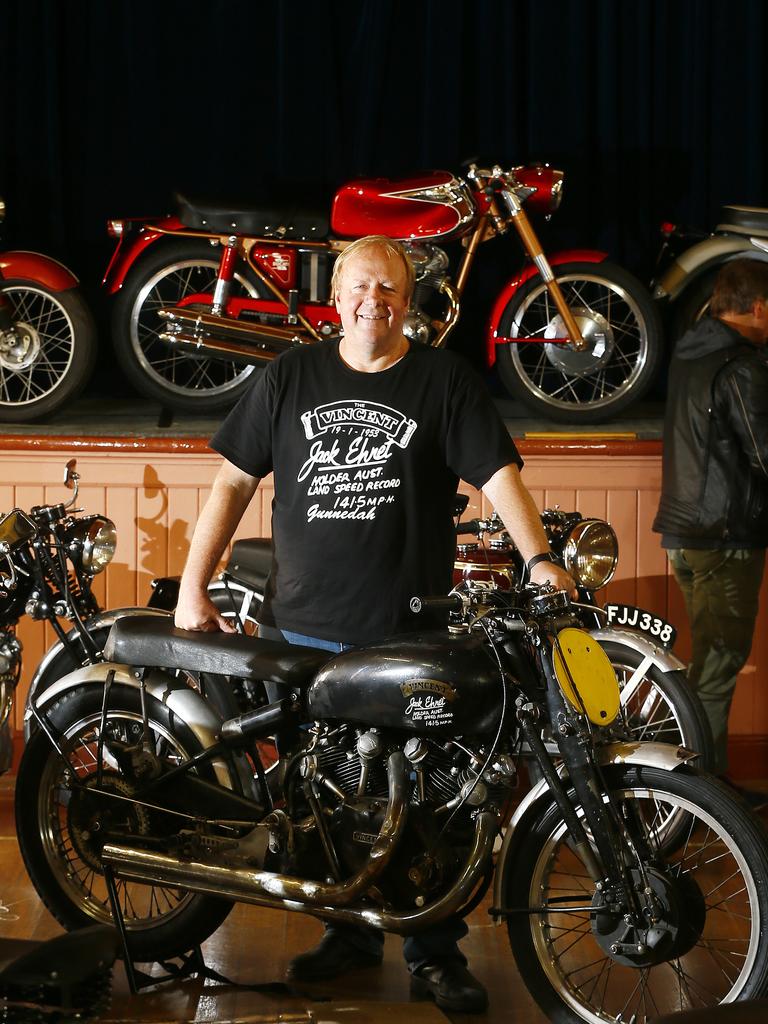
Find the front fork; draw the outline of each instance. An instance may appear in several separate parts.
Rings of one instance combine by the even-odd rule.
[[[559,807],[563,799],[570,806],[570,814],[564,814],[573,842],[598,889],[619,887],[634,914],[641,913],[629,867],[634,866],[644,875],[643,860],[629,831],[604,784],[602,776],[592,755],[593,741],[581,722],[567,707],[554,671],[551,654],[553,647],[548,644],[548,650],[539,652],[542,667],[547,683],[547,703],[552,729],[570,780],[583,811],[583,818],[579,818],[567,797],[562,783],[556,772],[556,788],[549,786]],[[583,844],[587,845],[589,852],[584,859]],[[578,826],[574,829],[570,815],[576,820]],[[584,823],[591,833],[588,839]]]
[[[564,324],[569,342],[575,351],[583,351],[588,347],[574,316],[566,301],[559,284],[546,257],[536,234],[518,197],[511,190],[505,190],[503,196],[512,220],[526,251],[536,266]]]

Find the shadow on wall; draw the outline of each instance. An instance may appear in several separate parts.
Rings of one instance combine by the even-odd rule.
[[[136,515],[136,525],[140,540],[140,558],[137,565],[152,577],[179,574],[182,570],[188,554],[190,525],[186,519],[175,518],[169,523],[168,511],[169,507],[168,488],[160,479],[154,466],[147,464],[144,469],[143,486],[143,497],[145,505],[158,501],[158,506],[152,515]]]

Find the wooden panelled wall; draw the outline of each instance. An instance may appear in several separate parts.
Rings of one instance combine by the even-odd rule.
[[[0,447],[0,512],[68,498],[61,485],[65,460],[76,455],[81,479],[79,503],[88,513],[103,512],[117,523],[118,549],[113,562],[94,587],[103,608],[145,604],[153,576],[181,573],[196,519],[207,497],[220,460],[199,441],[74,441],[14,439],[14,446]],[[618,534],[621,555],[616,577],[607,589],[607,599],[640,605],[672,621],[680,630],[675,652],[685,661],[690,650],[684,606],[657,536],[650,531],[660,489],[660,453],[659,444],[542,444],[521,442],[526,461],[524,478],[540,507],[559,506],[608,519]],[[740,676],[731,717],[733,773],[745,777],[768,776],[768,635],[758,622],[751,658]],[[18,631],[24,646],[24,673],[15,711],[15,728],[21,727],[21,712],[31,672],[55,637],[47,626],[24,619]],[[236,536],[269,535],[271,480],[264,481]],[[471,496],[467,516],[490,512],[482,495],[467,486],[461,488]],[[761,621],[765,621],[768,598],[768,579],[761,595]]]

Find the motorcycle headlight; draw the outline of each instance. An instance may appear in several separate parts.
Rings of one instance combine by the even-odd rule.
[[[92,576],[104,570],[111,561],[115,553],[117,537],[114,523],[106,517],[94,516],[77,521],[70,530],[68,539],[70,553],[73,558],[79,557],[81,568]]]
[[[606,585],[614,575],[618,559],[618,543],[615,533],[610,525],[603,520],[585,519],[577,523],[571,531],[565,544],[563,556],[565,566],[578,586],[591,590],[597,590]]]

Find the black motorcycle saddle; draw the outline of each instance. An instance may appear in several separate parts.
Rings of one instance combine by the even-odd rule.
[[[118,619],[110,631],[104,650],[105,660],[121,664],[219,674],[278,683],[298,689],[311,680],[320,668],[333,656],[326,651],[237,634],[194,632],[176,628],[170,618],[154,616],[132,616]]]
[[[175,196],[179,218],[186,227],[222,233],[234,233],[273,239],[300,240],[315,240],[325,238],[329,231],[329,221],[326,213],[304,207],[295,202],[276,205],[267,202],[254,204],[234,202],[210,201],[198,198],[193,199],[176,192]]]
[[[763,235],[768,235],[768,209],[742,206],[728,205],[721,208],[720,217],[720,222],[717,226],[716,231],[733,231],[744,234],[751,233]]]
[[[233,577],[241,582],[263,591],[267,579],[271,569],[273,553],[271,538],[246,538],[234,542],[229,560],[222,575]]]

